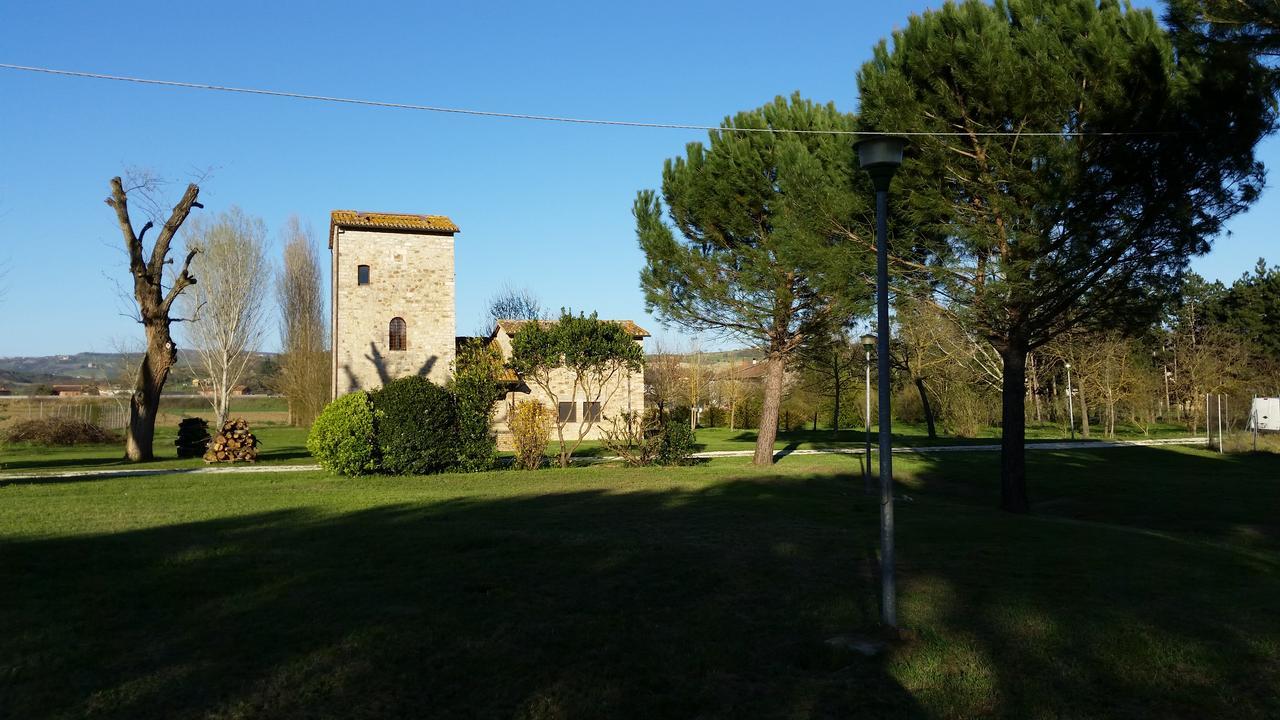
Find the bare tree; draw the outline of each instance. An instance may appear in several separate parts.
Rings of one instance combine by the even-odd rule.
[[[689,351],[686,357],[685,387],[690,408],[690,429],[696,431],[705,381],[700,340],[696,335],[691,341]]]
[[[195,279],[190,273],[190,265],[197,252],[193,247],[189,249],[178,272],[167,287],[164,282],[165,269],[172,261],[168,256],[172,239],[194,207],[204,207],[197,202],[199,186],[190,184],[163,224],[148,256],[144,254],[143,243],[146,232],[155,226],[149,219],[136,234],[128,210],[128,192],[119,176],[110,181],[111,195],[105,200],[115,211],[128,255],[139,322],[143,324],[146,336],[146,349],[138,369],[130,404],[129,426],[126,435],[126,458],[131,461],[152,460],[155,422],[163,386],[176,360],[177,352],[171,336],[171,324],[176,320],[169,315],[174,303],[187,287],[195,285]],[[129,190],[141,190],[146,194],[145,185],[132,185]]]
[[[681,394],[682,374],[680,355],[661,341],[654,340],[647,355],[644,373],[646,400],[650,402],[661,412],[670,411]]]
[[[266,228],[261,219],[250,216],[234,205],[210,221],[193,220],[186,235],[188,252],[201,254],[198,267],[204,280],[182,299],[189,320],[186,337],[193,346],[199,366],[197,371],[207,383],[218,427],[226,421],[231,393],[240,382],[262,343],[266,327],[265,305],[271,276],[266,246]]]
[[[305,427],[311,424],[329,400],[331,368],[327,351],[327,328],[325,320],[324,291],[319,252],[312,229],[293,216],[287,222],[282,234],[284,248],[282,269],[277,278],[276,293],[280,307],[281,367],[278,389],[288,398],[290,423]]]
[[[509,284],[505,284],[489,300],[485,317],[481,321],[480,335],[491,335],[498,320],[536,320],[547,319],[547,312],[536,295],[527,288],[516,288]]]

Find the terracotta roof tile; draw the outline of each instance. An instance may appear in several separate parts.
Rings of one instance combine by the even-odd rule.
[[[348,228],[402,230],[412,230],[443,233],[456,233],[460,230],[448,216],[436,215],[366,212],[347,210],[334,210],[331,214],[332,226]]]

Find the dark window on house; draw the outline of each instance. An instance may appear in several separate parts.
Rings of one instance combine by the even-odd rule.
[[[583,405],[584,420],[588,422],[600,422],[602,418],[601,402],[584,402]]]
[[[576,421],[576,402],[560,402],[558,406],[558,422],[572,422]]]
[[[405,322],[401,317],[397,317],[390,320],[389,331],[389,346],[391,351],[403,351],[407,349],[407,327]]]
[[[358,285],[367,285],[370,281],[370,266],[366,265],[358,265]]]

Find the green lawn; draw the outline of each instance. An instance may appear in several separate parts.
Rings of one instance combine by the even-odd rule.
[[[855,457],[790,456],[770,470],[734,458],[678,469],[583,468],[411,478],[336,479],[318,473],[160,476],[90,480],[28,480],[0,485],[0,717],[221,718],[502,717],[506,718],[987,717],[1280,717],[1280,538],[1280,455],[1216,455],[1192,449],[1129,448],[1030,454],[1034,516],[1016,517],[996,511],[995,453],[895,458],[903,500],[898,506],[900,617],[919,637],[877,658],[833,654],[822,642],[833,635],[874,630],[877,616],[876,501],[861,494]]]
[[[119,445],[105,445],[53,448],[21,444],[0,446],[0,471],[20,472],[45,470],[108,469],[130,467],[122,460],[123,450]],[[305,448],[306,430],[275,424],[254,425],[254,432],[262,442],[260,462],[271,464],[312,462]],[[866,434],[861,430],[843,430],[837,435],[828,429],[780,432],[774,446],[779,451],[802,449],[825,449],[863,446]],[[926,447],[942,445],[977,445],[998,443],[999,428],[989,428],[979,438],[959,438],[943,435],[930,439],[923,425],[896,423],[894,437],[895,447]],[[757,434],[753,429],[701,428],[697,431],[698,449],[702,451],[753,450]],[[177,460],[173,443],[177,427],[159,427],[154,445],[157,460],[147,468],[193,468],[205,465],[200,459]],[[1123,439],[1140,439],[1148,437],[1184,437],[1188,434],[1182,426],[1167,425],[1156,428],[1147,436],[1130,429],[1117,434]],[[1028,442],[1064,440],[1069,437],[1057,426],[1028,427]],[[584,441],[575,453],[575,457],[599,457],[611,454],[600,442]],[[548,448],[548,457],[554,457],[559,450],[554,438]]]
[[[155,461],[143,464],[128,463],[123,459],[124,451],[122,444],[51,447],[22,443],[0,445],[0,471],[7,472],[11,471],[121,469],[137,467],[152,469],[187,468],[204,467],[205,463],[199,458],[177,459],[175,446],[176,428],[157,428],[154,445]],[[278,425],[262,425],[253,427],[254,435],[261,441],[259,463],[272,464],[312,463],[305,446],[307,429]]]

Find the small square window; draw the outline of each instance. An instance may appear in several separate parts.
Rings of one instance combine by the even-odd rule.
[[[558,405],[558,421],[562,423],[567,422],[575,422],[577,418],[576,410],[577,404],[574,402],[560,402]]]
[[[600,402],[584,402],[583,405],[584,420],[587,422],[600,422],[602,419],[602,410]]]
[[[358,285],[368,285],[370,282],[370,265],[358,265]]]

